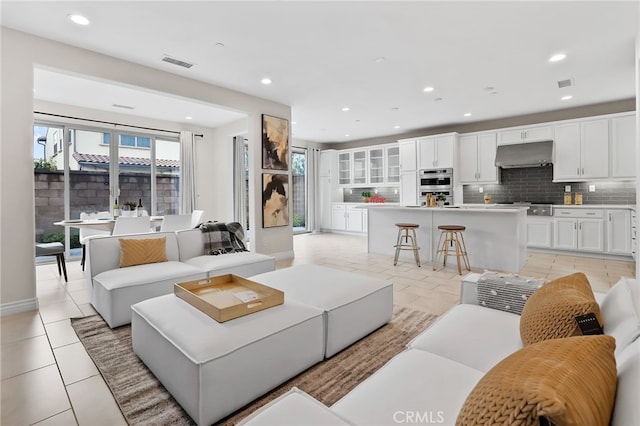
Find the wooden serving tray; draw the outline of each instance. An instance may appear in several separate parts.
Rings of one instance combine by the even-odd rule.
[[[178,283],[174,284],[174,294],[217,321],[223,322],[272,307],[284,303],[284,292],[232,274],[228,274],[209,278]]]

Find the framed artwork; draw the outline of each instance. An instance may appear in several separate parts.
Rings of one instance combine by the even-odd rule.
[[[288,170],[288,164],[289,152],[288,148],[289,126],[288,120],[263,114],[262,117],[262,169],[284,170]]]
[[[268,228],[272,227],[285,226],[289,226],[289,208],[288,203],[289,181],[287,174],[266,174],[262,174],[263,180],[262,206],[263,212],[263,228]]]

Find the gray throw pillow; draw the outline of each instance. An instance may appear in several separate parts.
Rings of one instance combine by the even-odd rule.
[[[544,279],[525,277],[513,274],[508,274],[493,272],[485,272],[478,280],[477,285],[478,303],[483,306],[516,314],[520,315],[529,296],[532,294],[544,284]]]

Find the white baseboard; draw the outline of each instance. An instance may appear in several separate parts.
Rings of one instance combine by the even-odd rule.
[[[28,311],[38,310],[38,306],[39,308],[37,297],[32,299],[27,299],[19,301],[7,303],[0,305],[0,316],[6,316]]]

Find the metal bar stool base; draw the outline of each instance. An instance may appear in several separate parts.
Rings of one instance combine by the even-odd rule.
[[[466,228],[464,226],[456,225],[442,225],[437,227],[441,232],[440,238],[437,246],[436,258],[433,264],[433,270],[436,270],[441,258],[443,258],[443,266],[446,267],[447,257],[450,256],[456,256],[458,274],[462,276],[461,263],[461,258],[467,272],[471,270],[463,234]],[[454,253],[450,253],[450,251],[454,251]],[[442,241],[444,236],[444,242]]]
[[[403,223],[397,223],[398,231],[397,240],[394,246],[396,249],[394,259],[394,266],[396,266],[398,261],[400,250],[412,250],[418,267],[421,267],[419,253],[420,248],[417,244],[417,239],[415,229],[419,228],[419,224]]]

